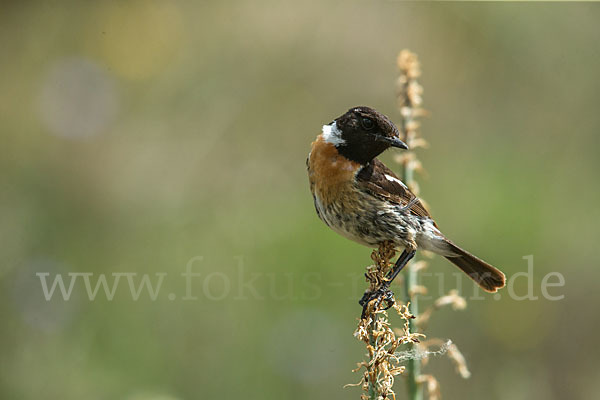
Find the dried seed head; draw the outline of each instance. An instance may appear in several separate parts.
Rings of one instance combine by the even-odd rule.
[[[398,313],[401,319],[405,321],[403,329],[396,335],[389,322],[388,315],[381,303],[373,301],[368,304],[365,317],[360,320],[354,335],[366,345],[368,361],[364,361],[358,364],[356,371],[365,368],[362,378],[355,386],[362,386],[364,391],[375,390],[378,398],[385,399],[396,398],[392,389],[394,382],[394,377],[404,372],[406,366],[400,365],[401,359],[396,355],[396,351],[401,344],[412,343],[417,343],[426,336],[422,334],[411,332],[408,321],[415,318],[410,312],[407,305],[399,305],[394,299],[392,306]],[[377,290],[385,281],[385,275],[391,266],[390,261],[394,256],[396,251],[392,243],[385,243],[372,253],[371,258],[375,264],[367,268],[366,278],[370,285],[370,290]]]
[[[441,395],[438,381],[437,381],[433,375],[422,375],[417,378],[417,381],[426,385],[427,392],[429,400],[441,400]]]
[[[466,299],[458,294],[458,291],[453,289],[445,296],[440,297],[434,302],[434,306],[438,309],[446,305],[451,305],[454,310],[462,310],[466,308],[467,304]]]
[[[452,360],[454,362],[455,366],[457,372],[462,378],[467,379],[471,376],[471,374],[467,367],[465,358],[459,350],[455,344],[451,344],[448,349],[448,355]]]
[[[405,49],[400,52],[397,58],[397,65],[401,73],[401,77],[405,76],[410,79],[414,79],[419,77],[421,73],[418,58],[416,54],[410,51]]]

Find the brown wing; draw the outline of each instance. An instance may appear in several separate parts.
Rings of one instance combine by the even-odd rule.
[[[416,197],[400,180],[393,172],[377,159],[374,159],[356,175],[358,185],[374,196],[401,206],[405,206],[415,199]],[[418,198],[410,207],[410,212],[415,215],[432,218]]]

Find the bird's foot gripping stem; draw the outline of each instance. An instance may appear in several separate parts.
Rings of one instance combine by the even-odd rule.
[[[393,292],[389,288],[389,286],[394,279],[407,263],[412,259],[415,254],[416,250],[414,249],[409,250],[405,249],[399,257],[394,265],[385,278],[378,280],[379,285],[374,291],[367,290],[364,294],[359,303],[363,308],[361,316],[361,319],[365,319],[369,311],[371,302],[376,301],[371,308],[371,312],[379,310],[379,306],[383,300],[386,304],[385,311],[394,305],[395,301]],[[372,281],[366,274],[367,280]]]
[[[366,291],[363,296],[359,301],[359,303],[363,308],[361,316],[361,319],[365,319],[367,315],[370,305],[373,301],[372,311],[378,310],[380,305],[383,300],[386,304],[385,310],[389,309],[395,302],[394,295],[392,291],[385,285],[383,286],[374,291]]]

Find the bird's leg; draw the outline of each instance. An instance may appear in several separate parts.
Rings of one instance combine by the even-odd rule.
[[[369,303],[376,298],[377,303],[375,305],[374,309],[377,309],[381,301],[385,300],[387,304],[386,310],[393,305],[394,299],[393,294],[389,288],[389,286],[393,280],[408,262],[414,257],[416,250],[404,250],[397,260],[394,266],[389,272],[380,288],[372,292],[365,292],[359,303],[363,308],[361,318],[365,318],[366,313]]]
[[[386,278],[387,280],[385,284],[389,285],[395,278],[398,274],[410,260],[415,256],[416,250],[407,250],[405,249],[399,257]]]

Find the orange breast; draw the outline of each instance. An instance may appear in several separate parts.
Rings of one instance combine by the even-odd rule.
[[[333,144],[324,141],[320,134],[312,144],[308,162],[308,170],[311,190],[319,199],[325,205],[331,203],[338,196],[351,189],[353,180],[357,171],[361,168],[360,164],[341,156]]]

